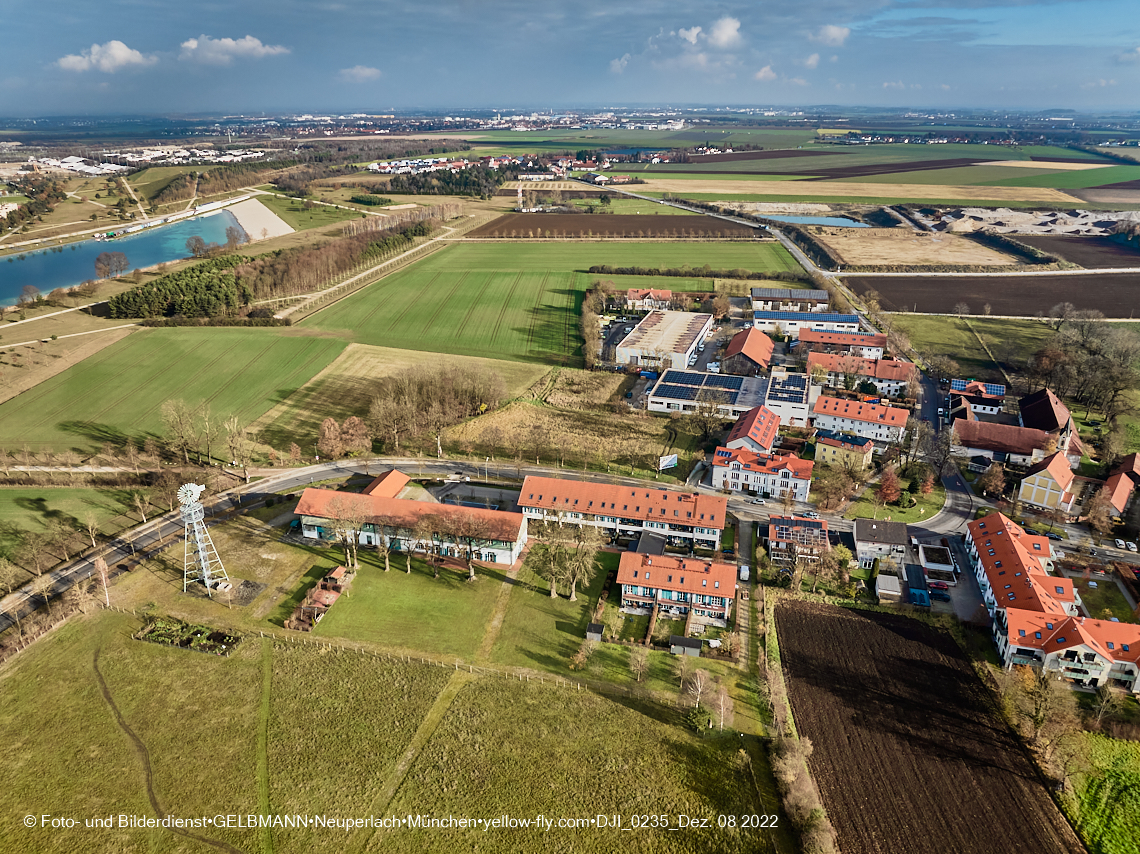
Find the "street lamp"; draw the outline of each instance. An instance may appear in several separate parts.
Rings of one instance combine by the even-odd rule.
[[[489,455],[485,459],[485,480],[489,480]]]

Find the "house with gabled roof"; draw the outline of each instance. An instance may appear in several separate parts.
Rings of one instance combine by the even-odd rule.
[[[764,497],[782,498],[786,496],[798,501],[807,501],[814,463],[789,454],[768,455],[755,453],[747,450],[717,447],[712,459],[712,483],[715,488],[759,494]]]
[[[729,618],[736,591],[736,567],[732,565],[676,556],[640,554],[626,551],[621,554],[616,582],[621,586],[621,608],[650,609],[656,604],[660,615],[667,617],[684,617],[692,611],[694,616],[724,621]]]
[[[816,432],[816,461],[829,465],[833,465],[846,471],[862,471],[871,467],[874,444],[872,440],[849,433],[836,433],[829,431],[821,430]]]
[[[1072,510],[1076,497],[1074,486],[1075,476],[1065,455],[1058,451],[1029,468],[1019,486],[1018,494],[1021,501],[1034,507],[1068,513]]]
[[[771,362],[774,349],[774,342],[764,331],[754,328],[750,328],[737,333],[729,342],[722,360],[722,372],[740,376],[756,376],[766,372]]]
[[[849,353],[858,357],[876,359],[883,358],[887,344],[886,335],[855,332],[820,330],[806,328],[799,331],[797,349],[806,352]]]
[[[993,635],[1005,667],[1020,665],[1042,668],[1068,682],[1094,688],[1104,684],[1137,693],[1140,669],[1140,625],[1082,617],[1083,603],[1071,579],[1051,574],[1054,568],[1051,545],[1046,537],[1031,535],[1003,514],[996,512],[967,524],[966,549],[983,595],[983,603],[993,619]]]
[[[740,416],[733,426],[725,442],[725,447],[733,450],[742,449],[761,454],[770,454],[777,438],[780,421],[779,417],[765,406],[757,406]]]
[[[907,389],[908,383],[917,377],[917,369],[913,363],[901,360],[887,359],[866,359],[855,356],[813,352],[808,355],[807,363],[808,371],[819,375],[822,384],[835,388],[844,388],[849,374],[854,380],[853,386],[865,381],[873,384],[881,395],[896,396]]]
[[[727,499],[723,497],[664,489],[657,487],[608,484],[530,475],[525,478],[518,501],[522,513],[527,519],[597,527],[612,537],[637,539],[645,531],[663,536],[669,545],[714,550],[718,547],[726,519]]]
[[[909,411],[902,408],[886,406],[876,403],[862,402],[832,397],[821,396],[816,401],[812,411],[813,424],[816,428],[836,432],[846,432],[870,439],[883,446],[900,440],[906,427],[909,417]]]
[[[664,310],[669,308],[672,300],[672,291],[667,289],[647,289],[629,288],[626,294],[626,307],[632,310],[639,311]]]
[[[1134,453],[1123,458],[1117,465],[1107,479],[1105,485],[1108,491],[1111,505],[1118,515],[1123,515],[1134,494],[1135,488],[1140,482],[1140,454]]]
[[[1053,437],[1055,450],[1064,452],[1069,459],[1072,468],[1079,466],[1083,450],[1076,427],[1069,410],[1050,389],[1045,388],[1020,399],[1018,403],[1020,424],[1026,428],[1042,431]]]
[[[953,454],[971,459],[971,469],[983,470],[994,461],[1020,466],[1029,466],[1043,459],[1054,445],[1054,439],[1046,432],[1015,425],[983,421],[967,416],[953,421]]]

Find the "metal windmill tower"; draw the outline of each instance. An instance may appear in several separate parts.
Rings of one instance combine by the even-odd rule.
[[[177,496],[180,503],[180,513],[185,525],[184,580],[184,593],[191,581],[201,581],[210,596],[212,587],[222,581],[228,582],[228,576],[217,552],[204,521],[204,507],[198,499],[206,487],[191,483],[178,488]]]

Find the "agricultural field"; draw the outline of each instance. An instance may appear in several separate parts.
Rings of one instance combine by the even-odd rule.
[[[709,265],[715,268],[740,268],[763,271],[799,269],[780,244],[754,241],[745,243],[583,243],[549,244],[506,243],[502,245],[475,243],[453,245],[387,277],[302,321],[298,329],[321,331],[348,341],[389,347],[572,366],[580,364],[579,311],[584,292],[596,277],[584,272],[595,264],[671,267]],[[669,279],[670,287],[678,290],[684,279]]]
[[[102,534],[109,535],[138,523],[139,519],[133,503],[133,490],[121,489],[102,489],[53,485],[49,486],[0,488],[0,555],[13,561],[24,531],[47,532],[49,525],[61,522],[79,531],[85,530],[85,521],[89,515],[95,520]]]
[[[1075,807],[1078,817],[1078,827],[1092,854],[1136,854],[1140,849],[1140,745],[1135,741],[1124,741],[1093,733],[1082,733],[1083,754],[1088,758],[1089,772],[1076,774],[1073,787]]]
[[[1140,296],[1140,283],[1133,274],[1079,274],[1006,276],[968,275],[943,276],[931,275],[896,276],[854,275],[845,277],[848,286],[859,295],[869,290],[878,291],[883,308],[890,311],[908,311],[922,313],[952,313],[957,304],[964,302],[977,314],[987,303],[996,316],[1030,317],[1046,313],[1060,302],[1070,302],[1079,309],[1098,309],[1110,318],[1131,317]]]
[[[611,196],[611,201],[607,204],[600,204],[596,197],[574,199],[572,203],[577,208],[585,213],[591,207],[597,212],[613,215],[650,215],[659,216],[663,215],[691,217],[702,215],[691,211],[667,205],[656,204],[640,199]]]
[[[81,362],[88,357],[121,340],[134,331],[132,326],[89,334],[74,332],[60,334],[76,336],[50,340],[50,334],[40,335],[40,330],[59,324],[67,324],[67,319],[76,315],[63,315],[64,320],[52,318],[14,330],[25,333],[19,337],[22,342],[32,341],[18,349],[0,350],[0,403],[7,401]],[[100,323],[98,319],[83,315],[97,330]],[[10,338],[18,337],[10,334]]]
[[[789,602],[777,606],[776,623],[792,709],[800,735],[811,739],[815,750],[809,764],[838,837],[838,848],[846,854],[964,851],[1000,854],[1016,850],[1077,853],[1085,850],[1043,786],[1021,744],[997,716],[992,700],[951,637],[919,622],[892,615],[846,610],[829,605]]]
[[[888,266],[895,265],[976,265],[997,266],[1018,264],[1017,259],[962,236],[948,233],[921,232],[904,228],[841,228],[811,227],[807,229],[829,248],[846,265]]]
[[[352,415],[365,416],[375,392],[373,380],[425,365],[422,352],[351,343],[331,364],[262,416],[252,427],[261,434],[263,440],[275,447],[284,447],[301,437],[316,436],[321,421],[332,416],[339,422]],[[508,399],[519,396],[548,370],[545,366],[503,360],[438,354],[431,359],[433,366],[445,365],[498,374],[503,377]]]
[[[1107,237],[1089,236],[1081,237],[1042,235],[1024,235],[1018,234],[1013,237],[1020,242],[1059,256],[1070,262],[1089,269],[1108,268],[1133,268],[1140,267],[1140,249]]]
[[[748,226],[712,217],[696,216],[685,218],[653,216],[651,213],[616,216],[598,214],[506,214],[468,233],[469,237],[497,237],[502,238],[559,237],[598,238],[607,237],[652,239],[733,237],[754,240],[758,230]],[[642,202],[642,207],[651,208],[651,204]]]
[[[142,329],[0,406],[0,446],[15,447],[27,445],[35,451],[86,450],[99,448],[106,442],[122,444],[131,436],[141,445],[146,436],[163,432],[159,408],[166,399],[181,399],[191,406],[209,403],[215,416],[223,420],[233,414],[246,423],[254,421],[275,403],[284,399],[332,362],[344,348],[346,342],[297,329]]]

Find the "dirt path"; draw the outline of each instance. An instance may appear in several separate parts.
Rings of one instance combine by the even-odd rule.
[[[261,641],[262,647],[262,689],[258,723],[257,768],[258,795],[260,815],[269,816],[269,803],[268,732],[272,694],[272,639],[263,637]],[[260,846],[263,854],[274,854],[274,848],[271,827],[262,827],[260,837]]]
[[[461,689],[475,678],[472,673],[456,670],[423,719],[405,752],[375,798],[368,814],[375,816],[384,815],[411,767],[429,741]],[[374,832],[373,828],[364,828],[355,835],[345,847],[346,851],[360,851],[366,848]]]
[[[485,662],[489,659],[489,655],[499,635],[505,616],[511,591],[516,584],[516,579],[509,576],[502,582],[496,601],[494,610],[483,639],[475,657],[477,662]]]
[[[112,712],[118,726],[128,738],[142,765],[148,799],[154,812],[159,819],[163,819],[167,815],[160,805],[154,788],[153,771],[148,749],[144,743],[125,721],[112,696],[98,665],[100,650],[96,649],[93,658],[93,669],[103,697]],[[208,838],[173,827],[165,828],[176,835],[203,843],[232,854],[246,854],[242,850],[221,841]]]

